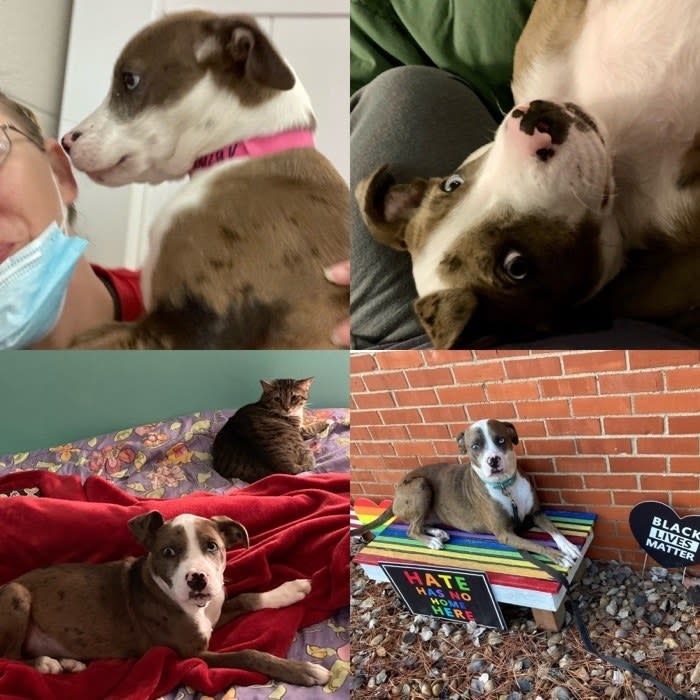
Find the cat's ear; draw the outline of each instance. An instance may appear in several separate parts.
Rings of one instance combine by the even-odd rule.
[[[314,379],[313,375],[310,377],[304,379],[298,380],[297,381],[297,385],[298,385],[307,390],[308,390],[310,386]]]
[[[274,388],[274,384],[272,382],[265,380],[260,380],[260,383],[264,392],[268,392]]]

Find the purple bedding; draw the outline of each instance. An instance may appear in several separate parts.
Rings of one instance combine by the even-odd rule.
[[[242,487],[246,483],[239,480],[230,481],[220,476],[211,467],[211,446],[215,435],[234,410],[203,412],[76,441],[64,445],[19,454],[0,456],[0,476],[20,470],[45,469],[58,474],[80,475],[83,480],[91,475],[97,475],[138,496],[152,498],[174,498],[197,491],[225,492],[233,487]],[[342,609],[332,618],[301,631],[295,640],[289,653],[290,658],[314,660],[331,658],[332,679],[324,688],[304,688],[271,681],[263,686],[235,687],[215,697],[227,699],[256,700],[284,698],[288,700],[320,700],[324,698],[349,699],[349,642],[348,609]],[[324,432],[309,442],[316,459],[315,472],[349,472],[349,422],[347,409],[309,409],[309,417],[329,421],[329,426]],[[205,697],[184,686],[165,696],[169,700],[186,700]],[[11,493],[0,496],[30,496],[32,493]]]

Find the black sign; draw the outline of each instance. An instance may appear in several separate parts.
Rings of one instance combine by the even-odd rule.
[[[495,599],[485,574],[480,572],[418,566],[380,563],[380,565],[407,606],[413,613],[435,617],[454,622],[466,622],[473,621],[482,626],[506,630],[506,625],[500,607]]]
[[[656,501],[648,501],[637,504],[632,510],[629,519],[630,528],[641,547],[660,564],[665,567],[685,567],[700,563],[700,516],[687,516],[680,518],[670,506]]]

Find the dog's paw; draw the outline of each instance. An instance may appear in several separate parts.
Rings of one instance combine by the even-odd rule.
[[[282,584],[275,589],[264,594],[264,607],[271,608],[277,608],[286,607],[302,600],[308,595],[311,590],[311,581],[308,579],[297,579]]]
[[[425,531],[428,534],[439,539],[444,543],[448,542],[450,539],[450,535],[443,530],[436,528],[426,528]]]
[[[59,662],[63,670],[69,672],[76,673],[84,670],[88,667],[83,663],[75,659],[61,658]]]
[[[429,548],[436,550],[440,550],[444,548],[444,541],[438,537],[433,536],[428,539],[426,543]]]
[[[554,539],[566,562],[568,567],[572,565],[580,558],[580,553],[577,547],[570,542],[567,538],[562,535],[554,538]]]
[[[299,685],[313,686],[317,686],[325,685],[331,679],[331,675],[330,671],[321,665],[309,662],[302,662],[303,670],[302,668],[303,678]]]
[[[46,674],[56,674],[64,672],[61,664],[58,660],[48,656],[38,656],[33,663],[34,667],[39,673]]]

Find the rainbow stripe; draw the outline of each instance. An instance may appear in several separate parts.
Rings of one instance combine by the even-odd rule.
[[[512,547],[499,543],[493,535],[446,529],[451,538],[443,550],[432,550],[420,543],[407,537],[407,526],[394,519],[372,531],[376,537],[355,556],[355,562],[364,565],[377,565],[381,562],[390,563],[420,564],[458,568],[486,572],[490,584],[547,593],[558,593],[562,585],[544,571],[526,560]],[[592,540],[593,527],[597,516],[593,514],[553,510],[544,510],[560,531],[577,547],[585,551]],[[378,504],[361,496],[354,502],[355,524],[364,524],[376,519],[390,504],[390,500]],[[533,528],[521,534],[526,538],[538,541],[546,546],[556,546],[548,535],[537,528]],[[567,572],[564,568],[555,566],[546,558],[541,559],[560,571]]]

